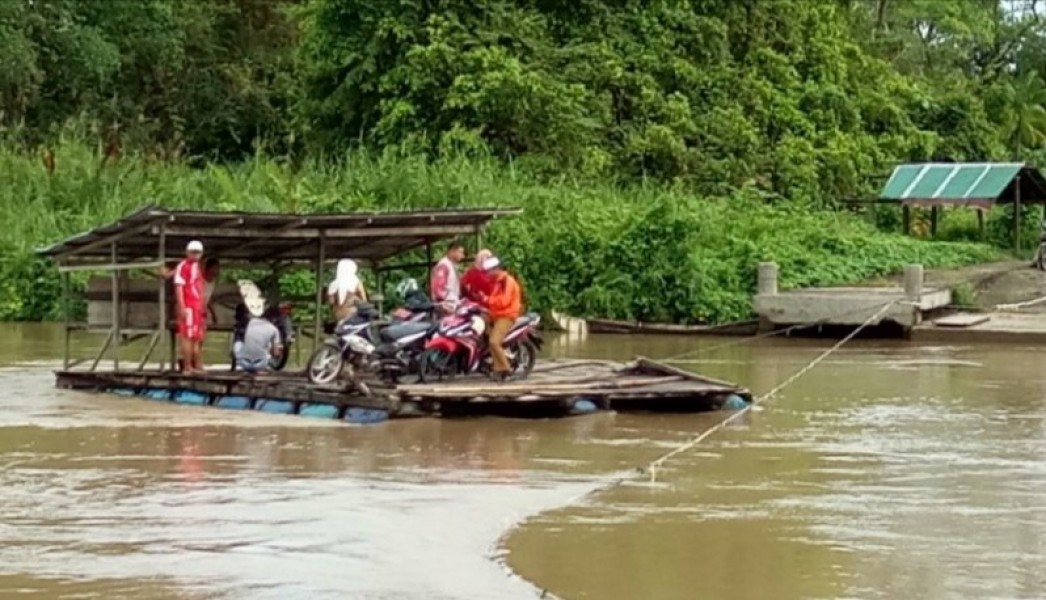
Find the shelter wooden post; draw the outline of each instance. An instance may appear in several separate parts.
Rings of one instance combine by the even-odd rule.
[[[1021,237],[1020,233],[1021,223],[1021,193],[1020,189],[1021,177],[1018,173],[1014,180],[1014,229],[1013,233],[1014,253],[1019,256],[1021,248]]]
[[[483,248],[483,229],[481,225],[477,225],[474,232],[476,247],[476,253]]]
[[[931,215],[930,234],[931,238],[936,238],[937,236],[939,217],[939,207],[933,206],[931,209]]]
[[[325,259],[325,237],[321,231],[318,242],[318,250],[315,268],[316,270],[316,294],[312,350],[313,354],[318,346],[322,330],[322,311],[324,295],[323,282],[323,274]]]
[[[61,274],[62,298],[62,305],[64,326],[63,329],[64,336],[63,347],[63,370],[68,370],[70,365],[71,356],[70,352],[71,348],[70,340],[71,334],[71,320],[70,297],[71,277],[70,273],[66,272]]]
[[[171,345],[173,338],[168,330],[167,297],[166,246],[166,229],[164,225],[160,225],[158,240],[158,260],[161,264],[161,276],[158,294],[158,329],[157,333],[161,342],[161,347],[168,347],[169,357],[165,360],[161,353],[161,368],[166,364],[171,364],[173,369],[175,358],[175,351]]]
[[[119,300],[120,301],[119,287],[120,285],[120,272],[114,268],[112,272],[112,290],[111,294],[112,300],[112,323],[111,327],[113,342],[112,348],[113,368],[115,371],[119,371],[119,357],[121,345]],[[113,267],[117,265],[118,258],[117,247],[117,242],[111,243],[111,263]]]
[[[911,213],[910,206],[904,205],[902,208],[902,233],[905,235],[909,235],[911,231]]]
[[[980,239],[983,241],[985,237],[985,227],[984,210],[978,209],[976,211],[977,215],[978,229]],[[1046,210],[1046,204],[1044,204],[1044,210]]]
[[[384,315],[384,270],[380,261],[376,261],[373,265],[376,281],[376,289],[371,294],[371,300],[376,302],[379,315]]]
[[[432,277],[434,262],[432,243],[431,239],[426,239],[425,243],[426,257],[425,278],[423,283],[424,289],[428,290],[430,295],[433,293],[430,284]]]

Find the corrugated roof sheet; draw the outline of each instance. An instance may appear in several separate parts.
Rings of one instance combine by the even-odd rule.
[[[1018,174],[1027,167],[1022,163],[926,163],[922,164],[907,164],[896,167],[880,194],[881,199],[954,201],[997,200]]]
[[[328,214],[291,214],[170,210],[152,206],[144,208],[117,221],[70,238],[38,251],[42,255],[69,264],[109,261],[115,245],[116,259],[122,262],[161,255],[167,258],[179,257],[190,239],[201,239],[209,253],[223,259],[254,261],[315,261],[321,236],[327,257],[350,257],[367,262],[380,262],[427,244],[475,233],[496,218],[519,214],[521,210],[512,208],[424,210],[408,212],[371,212]]]

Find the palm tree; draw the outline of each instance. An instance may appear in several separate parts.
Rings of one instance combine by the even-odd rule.
[[[1024,149],[1038,148],[1046,144],[1046,84],[1035,70],[1027,70],[1011,83],[1011,104],[1005,125],[1006,141],[1018,158]]]

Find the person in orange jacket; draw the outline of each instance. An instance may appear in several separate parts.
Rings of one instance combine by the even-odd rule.
[[[488,342],[492,360],[493,378],[505,380],[512,370],[502,343],[522,311],[522,291],[516,279],[506,271],[497,257],[489,257],[483,263],[483,268],[490,276],[491,282],[487,305],[490,323]]]

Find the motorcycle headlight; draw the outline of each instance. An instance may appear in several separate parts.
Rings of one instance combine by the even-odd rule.
[[[478,316],[473,316],[471,320],[471,326],[474,331],[479,335],[483,335],[485,331],[486,326],[486,322],[482,317]]]

